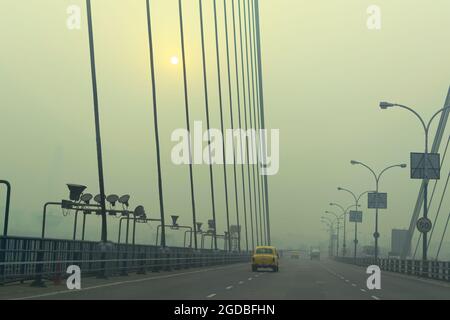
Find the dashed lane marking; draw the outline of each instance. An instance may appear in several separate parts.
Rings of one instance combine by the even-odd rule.
[[[207,298],[212,298],[217,295],[213,293],[213,294],[208,295]]]

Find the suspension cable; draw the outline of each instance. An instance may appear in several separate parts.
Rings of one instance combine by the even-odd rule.
[[[242,187],[243,198],[244,220],[245,231],[246,251],[250,250],[249,249],[248,236],[247,215],[246,202],[245,181],[244,170],[242,138],[241,111],[240,88],[239,78],[238,61],[237,43],[236,28],[235,2],[236,0],[232,0],[232,9],[233,25],[234,47],[234,57],[235,57],[234,61],[235,65],[236,81],[237,102],[238,108],[239,135],[240,155],[241,165]]]
[[[202,0],[199,0],[200,23],[202,55],[203,75],[204,89],[205,107],[208,135],[209,170],[210,180],[211,203],[212,205],[212,216],[215,226],[216,226],[216,210],[215,201],[214,182],[214,178],[212,165],[211,148],[210,123],[209,103],[208,94],[207,76],[206,63],[205,42],[204,37],[204,26],[203,17]],[[213,230],[213,235],[214,249],[217,250],[217,236],[216,227]]]
[[[190,134],[190,126],[189,105],[188,92],[187,77],[185,55],[184,30],[183,23],[182,4],[182,0],[179,0],[178,3],[179,10],[180,28],[180,33],[182,56],[183,78],[185,107],[186,125],[187,130]],[[192,157],[191,142],[188,138],[189,158],[189,164],[190,184],[191,194],[192,216],[193,221],[194,243],[195,249],[198,249],[197,242],[197,235],[196,216],[195,197]]]
[[[161,246],[164,247],[166,246],[165,232],[165,222],[164,203],[163,192],[162,177],[161,162],[160,149],[159,132],[158,119],[157,102],[156,81],[155,76],[154,57],[153,42],[151,22],[150,0],[146,0],[147,28],[148,33],[149,49],[150,67],[151,79],[152,97],[154,120],[154,126],[155,138],[156,150],[157,168],[158,180],[159,202],[160,210],[161,226]]]
[[[224,12],[225,33],[226,43],[227,70],[228,80],[229,101],[230,111],[230,115],[231,129],[233,133],[232,145],[233,161],[234,184],[235,196],[236,213],[236,217],[238,232],[238,251],[241,252],[241,245],[239,212],[238,191],[237,183],[236,160],[234,138],[234,121],[233,110],[232,93],[231,82],[230,59],[230,54],[228,34],[228,16],[226,4],[226,0],[223,0]]]
[[[216,0],[213,1],[214,7],[214,15],[215,31],[216,53],[217,68],[218,82],[219,106],[220,112],[220,117],[222,137],[224,137],[224,127],[223,110],[222,91],[221,78],[220,57],[220,53],[218,32],[217,9]],[[230,223],[229,215],[228,194],[227,172],[226,168],[225,143],[223,138],[222,141],[222,145],[223,167],[224,180],[225,198],[225,203],[226,215],[228,238],[228,250],[231,251]]]
[[[255,154],[255,141],[253,133],[254,132],[253,123],[252,109],[254,108],[254,99],[255,101],[254,89],[252,57],[252,52],[250,28],[251,27],[250,14],[250,8],[247,2],[247,14],[243,16],[246,24],[246,46],[247,66],[247,70],[248,78],[247,76],[249,95],[249,125],[252,132],[251,136],[252,144],[251,154],[252,164],[253,195],[254,207],[255,222],[256,234],[256,241],[258,245],[260,244],[259,231],[258,210],[257,205],[256,192],[255,171],[255,167],[254,163],[256,159]],[[247,41],[247,34],[248,36],[248,44]],[[249,53],[249,48],[250,50],[250,56]],[[243,3],[245,4],[247,1]],[[244,8],[245,11],[245,5]]]
[[[241,58],[241,62],[243,90],[244,112],[244,123],[246,135],[245,134],[246,154],[247,167],[248,189],[249,196],[250,218],[250,224],[251,234],[252,248],[255,248],[254,230],[253,217],[253,211],[251,197],[252,197],[251,190],[251,186],[249,156],[249,150],[248,141],[249,141],[247,133],[248,128],[247,121],[247,101],[250,98],[247,99],[247,96],[245,80],[244,56],[244,52],[243,48],[244,46],[243,42],[242,21],[242,17],[245,13],[245,11],[241,14],[241,0],[237,0],[239,1],[239,13],[238,11],[239,19],[240,38]],[[243,7],[245,10],[245,3],[243,3]]]

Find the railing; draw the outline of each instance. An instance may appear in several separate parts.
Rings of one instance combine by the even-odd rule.
[[[418,276],[437,280],[450,281],[450,262],[434,261],[426,261],[425,263],[421,260],[390,258],[378,258],[378,262],[373,258],[370,257],[366,258],[356,258],[356,259],[349,257],[335,257],[334,259],[340,262],[353,264],[364,267],[372,265],[378,265],[381,270],[399,273],[414,276]]]
[[[79,266],[83,275],[87,275],[104,277],[116,275],[125,275],[129,272],[144,273],[149,270],[153,272],[236,263],[250,261],[250,255],[245,252],[232,252],[208,250],[196,250],[189,248],[168,247],[164,248],[148,245],[115,244],[110,242],[103,244],[96,242],[18,237],[0,237],[0,284],[19,281],[33,280],[36,286],[42,285],[44,280],[59,280],[67,276],[66,271],[67,267],[71,265]]]

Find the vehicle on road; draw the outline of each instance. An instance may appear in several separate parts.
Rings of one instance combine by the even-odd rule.
[[[255,272],[260,268],[270,268],[275,272],[279,272],[279,255],[276,248],[272,246],[257,246],[252,257],[252,271]]]
[[[312,249],[310,252],[310,259],[313,260],[320,260],[320,250],[316,249]]]
[[[291,252],[291,259],[299,259],[300,257],[300,253],[298,252]]]

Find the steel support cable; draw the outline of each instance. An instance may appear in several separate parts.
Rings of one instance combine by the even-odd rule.
[[[251,10],[249,5],[249,15],[251,13],[251,19],[249,18],[249,22],[251,22],[251,27],[249,27],[251,37],[250,41],[251,55],[252,91],[253,91],[253,117],[255,132],[259,132],[259,130],[256,113],[257,107],[259,104],[259,100],[257,92],[258,91],[255,87],[255,83],[257,82],[257,77],[255,76],[256,70],[256,57],[255,34],[255,30],[254,25],[255,21],[254,12],[253,2],[250,0],[248,1],[252,3]],[[260,163],[259,142],[257,138],[258,135],[255,135],[256,166],[257,181],[258,199],[259,222],[260,234],[260,240],[263,245],[264,243],[263,226],[261,204],[261,197],[260,176],[260,172],[259,167]]]
[[[255,99],[254,88],[254,77],[253,73],[252,56],[251,36],[250,31],[251,33],[250,8],[247,0],[244,3],[244,12],[246,12],[244,15],[244,19],[246,27],[246,46],[247,66],[247,70],[248,78],[247,76],[249,95],[249,125],[251,130],[253,129],[251,136],[252,146],[251,152],[252,170],[253,189],[254,213],[255,219],[256,237],[256,241],[259,246],[260,242],[260,233],[257,204],[255,172],[255,149],[256,145],[253,133],[254,129],[252,109],[254,108]],[[247,10],[245,11],[245,4],[247,1]]]
[[[226,0],[223,0],[224,12],[225,33],[226,43],[227,70],[228,80],[229,101],[230,111],[230,117],[231,129],[234,134],[234,117],[233,113],[232,90],[231,79],[230,58],[230,54],[228,34],[228,14],[226,4]],[[234,185],[235,192],[236,218],[238,230],[238,251],[241,251],[240,222],[239,215],[239,209],[238,192],[237,181],[236,160],[234,139],[233,137],[232,143],[233,163]]]
[[[86,5],[88,25],[88,31],[91,72],[94,113],[94,118],[96,138],[97,161],[98,169],[98,177],[100,196],[101,194],[100,200],[102,225],[101,232],[101,242],[107,242],[107,221],[105,197],[105,190],[102,149],[101,136],[100,122],[99,107],[97,85],[96,66],[95,57],[94,41],[91,2],[90,0],[86,0]]]
[[[245,234],[246,248],[247,252],[249,249],[248,236],[247,215],[246,202],[245,181],[243,159],[244,157],[243,152],[242,139],[242,135],[241,128],[242,130],[241,111],[240,89],[239,76],[238,60],[237,41],[236,21],[235,6],[235,0],[232,0],[232,6],[233,28],[234,50],[234,58],[236,78],[236,86],[237,98],[238,112],[239,134],[240,157],[241,163],[242,187],[243,198],[244,220]]]
[[[238,11],[239,19],[240,38],[241,58],[241,62],[243,90],[244,112],[244,120],[245,132],[247,133],[248,127],[247,116],[247,101],[249,98],[249,96],[247,100],[246,84],[244,62],[245,58],[244,57],[244,46],[242,24],[241,0],[239,0],[239,13]],[[249,196],[250,218],[251,236],[252,244],[252,248],[256,247],[255,246],[254,232],[253,215],[253,211],[251,197],[252,197],[251,188],[250,168],[248,138],[247,134],[245,136],[246,153],[247,171],[248,184]]]
[[[158,184],[159,197],[160,215],[162,227],[161,230],[161,246],[164,247],[166,246],[165,235],[165,217],[164,206],[163,189],[162,178],[161,159],[160,152],[159,129],[158,120],[157,101],[156,82],[154,62],[154,57],[153,40],[151,22],[150,0],[146,0],[147,28],[148,33],[149,49],[150,69],[151,77],[152,99],[153,108],[154,126],[155,137],[156,153],[157,164]]]
[[[434,219],[431,233],[430,238],[428,242],[428,249],[429,247],[431,242],[431,238],[434,232],[435,225],[438,218],[439,217],[440,209],[445,192],[445,190],[447,187],[449,177],[447,180],[444,190],[444,192],[441,198],[439,208],[436,215],[435,219]],[[435,191],[439,180],[436,180],[434,184],[434,185],[430,201],[428,207],[430,207],[432,202],[434,198]],[[449,145],[450,139],[450,135],[447,141],[443,156],[441,163],[444,163]],[[414,253],[413,258],[415,258],[419,245],[420,241],[422,237],[422,233],[420,233],[416,245]]]
[[[258,73],[259,83],[258,81],[259,91],[259,96],[261,127],[264,131],[265,127],[264,97],[263,86],[262,65],[261,42],[259,8],[259,0],[254,1],[255,9],[256,36],[257,48],[257,53]],[[266,217],[265,217],[267,233],[267,241],[268,245],[271,245],[270,211],[269,202],[269,195],[268,180],[267,175],[262,175],[264,186],[263,190],[264,192],[265,210]],[[266,153],[266,140],[264,135],[261,144],[262,149],[262,153],[265,157]],[[266,163],[266,161],[263,162]]]
[[[437,213],[435,218],[434,221],[430,235],[427,249],[428,248],[430,247],[431,240],[433,233],[434,229],[435,231],[435,226],[440,213],[440,211],[447,189],[450,179],[450,171],[447,176],[446,182],[444,188],[440,201]]]
[[[222,90],[221,79],[220,56],[220,52],[218,30],[217,11],[217,7],[216,0],[213,0],[214,8],[214,18],[215,32],[216,54],[218,82],[219,107],[222,137],[224,137],[224,124],[223,109]],[[228,250],[231,250],[230,223],[229,213],[228,194],[227,171],[226,168],[226,157],[225,152],[226,152],[224,139],[222,139],[222,145],[223,167],[224,180],[225,196],[225,203],[226,215],[228,238]]]
[[[448,226],[450,219],[450,210],[448,214],[444,230],[442,234],[441,238],[436,255],[436,256],[435,260],[438,261],[439,256],[445,236]]]
[[[185,55],[184,29],[183,24],[183,19],[182,0],[179,0],[178,3],[179,11],[180,29],[180,33],[182,56],[183,82],[184,90],[185,113],[186,121],[186,128],[189,133],[190,131],[190,126],[189,103],[188,92],[187,77]],[[189,160],[189,171],[190,181],[191,197],[192,213],[194,236],[194,245],[195,249],[198,249],[197,242],[197,234],[196,217],[195,194],[193,172],[191,142],[188,138]]]
[[[261,121],[260,108],[261,106],[260,101],[259,76],[259,72],[257,64],[257,52],[256,29],[256,15],[255,10],[256,12],[255,4],[254,0],[253,0],[252,9],[254,34],[253,33],[254,49],[255,47],[254,54],[255,72],[256,78],[255,82],[257,83],[256,90],[257,96],[256,94],[257,100],[257,120],[258,118],[257,124],[260,131],[259,137],[261,140]],[[260,195],[261,193],[262,209],[261,211],[263,215],[261,219],[262,223],[264,238],[264,243],[267,244],[267,237],[266,216],[264,185],[263,180],[263,176],[258,173],[259,181],[260,179],[261,188]],[[259,140],[258,146],[261,147],[263,141]],[[260,147],[261,154],[259,152],[260,160],[262,156],[262,151]],[[258,170],[261,166],[262,162],[258,166]]]
[[[209,106],[208,91],[207,76],[205,47],[204,32],[203,11],[202,0],[199,0],[200,27],[201,35],[202,60],[204,89],[205,107],[208,135],[208,141],[209,151],[208,149],[209,157],[209,165],[210,187],[211,196],[212,212],[212,218],[216,226],[216,209],[215,202],[214,179],[212,164],[211,149],[210,124],[210,117]],[[217,250],[218,249],[217,245],[216,228],[213,228],[213,237],[214,249]]]

